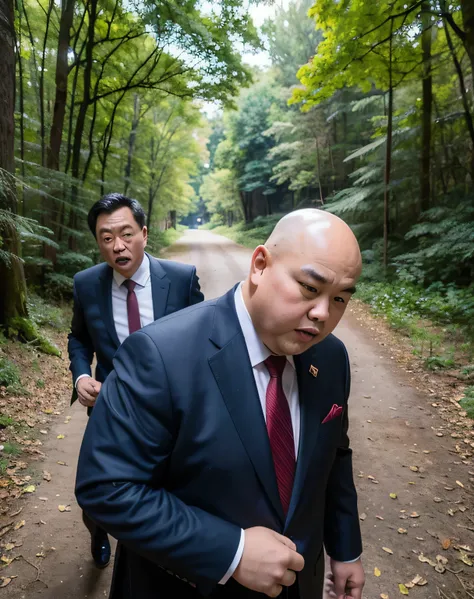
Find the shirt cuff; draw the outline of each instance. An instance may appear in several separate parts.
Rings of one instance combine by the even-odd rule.
[[[361,555],[358,556],[358,557],[352,560],[350,560],[342,562],[340,563],[354,563],[359,560],[361,559]]]
[[[78,376],[74,384],[74,385],[77,390],[77,384],[80,379],[86,377],[90,377],[90,375],[88,374],[82,374]]]
[[[241,529],[241,533],[240,540],[236,553],[232,562],[224,577],[220,580],[219,584],[224,585],[231,577],[234,573],[239,564],[242,557],[245,543],[245,534],[243,529]]]

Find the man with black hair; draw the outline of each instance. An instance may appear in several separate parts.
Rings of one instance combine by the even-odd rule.
[[[116,351],[129,334],[162,317],[204,300],[194,266],[155,258],[146,253],[147,231],[145,214],[138,201],[113,192],[105,196],[93,205],[88,214],[88,225],[96,240],[104,262],[76,274],[74,278],[74,309],[68,348],[74,388],[72,403],[77,399],[90,413],[98,396],[102,383],[113,368],[112,360]],[[91,547],[92,555],[97,567],[104,567],[110,562],[110,546],[106,532],[96,526],[85,516],[84,520],[91,533],[92,540]],[[94,377],[90,368],[95,354],[97,362]]]

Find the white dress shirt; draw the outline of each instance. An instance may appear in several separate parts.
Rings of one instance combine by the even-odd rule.
[[[145,253],[142,263],[131,278],[136,284],[134,291],[136,295],[139,307],[140,321],[142,327],[154,321],[152,290],[150,270],[150,262],[149,258]],[[117,335],[121,344],[129,336],[127,302],[128,289],[123,284],[126,278],[113,269],[112,290],[112,304],[113,318]],[[75,381],[75,386],[81,378],[88,376],[88,374],[81,374]]]

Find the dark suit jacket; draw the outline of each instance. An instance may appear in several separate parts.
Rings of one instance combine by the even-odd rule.
[[[75,274],[74,280],[74,302],[71,332],[68,337],[68,349],[74,389],[71,404],[77,397],[74,384],[80,374],[91,374],[91,365],[95,353],[97,361],[95,378],[102,383],[113,368],[112,360],[120,344],[114,324],[112,305],[112,292],[113,270],[107,263],[102,263]],[[189,306],[203,301],[204,297],[200,290],[200,287],[194,266],[166,260],[157,259],[147,254],[150,260],[150,270],[154,316],[155,320]]]
[[[286,519],[280,502],[267,431],[244,338],[235,311],[233,289],[226,296],[187,309],[148,326],[128,338],[116,354],[113,371],[105,382],[86,430],[79,460],[76,487],[77,500],[90,517],[122,542],[129,555],[128,570],[115,597],[147,599],[202,596],[233,598],[261,597],[230,580],[225,586],[217,585],[229,568],[239,544],[240,529],[260,525],[291,537],[305,558],[305,568],[298,576],[300,599],[315,599],[320,596],[322,582],[315,569],[325,543],[328,553],[337,560],[348,561],[360,556],[362,549],[348,436],[347,402],[350,384],[348,357],[343,344],[332,335],[295,359],[301,406],[301,433],[293,495]],[[322,421],[335,403],[344,407],[343,415],[323,425]],[[197,590],[166,573],[166,569],[196,584]],[[319,368],[317,379],[308,372],[312,364]]]

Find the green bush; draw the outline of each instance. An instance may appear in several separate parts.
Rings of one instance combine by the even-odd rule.
[[[64,330],[68,328],[69,322],[63,310],[59,307],[53,305],[38,295],[30,292],[28,296],[28,312],[32,321],[38,326],[50,326],[53,328],[60,330]]]
[[[466,411],[469,417],[474,419],[474,386],[469,386],[465,391],[464,397],[460,400],[460,404],[462,408]]]
[[[56,299],[71,299],[73,295],[73,278],[64,274],[56,273],[55,272],[46,274],[46,287],[45,291],[47,296]]]
[[[9,387],[15,386],[21,384],[20,378],[20,374],[19,370],[11,361],[6,358],[0,358],[0,386]]]

